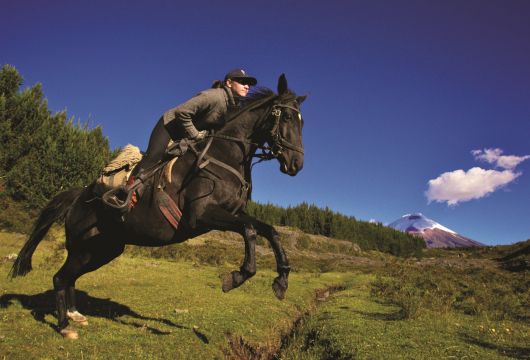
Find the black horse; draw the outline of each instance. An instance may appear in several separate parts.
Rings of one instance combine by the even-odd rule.
[[[57,195],[41,212],[32,233],[22,249],[10,273],[11,277],[22,276],[31,271],[31,258],[36,248],[54,222],[65,217],[66,245],[68,255],[65,263],[53,277],[60,333],[65,337],[77,338],[77,332],[69,326],[69,319],[82,323],[87,323],[86,318],[77,311],[75,305],[75,282],[81,276],[106,264],[121,254],[126,244],[145,246],[160,246],[181,242],[215,229],[236,232],[242,235],[245,243],[245,256],[242,266],[224,277],[221,288],[226,292],[239,286],[256,272],[255,244],[257,234],[267,238],[271,245],[276,259],[278,276],[274,279],[272,287],[277,298],[283,299],[288,286],[289,263],[279,240],[279,236],[273,227],[246,214],[244,209],[249,197],[252,160],[256,155],[258,149],[263,149],[263,158],[278,158],[281,172],[294,176],[302,169],[304,157],[301,133],[303,124],[299,106],[306,97],[298,97],[288,89],[286,77],[282,74],[278,80],[278,95],[267,89],[262,89],[249,97],[243,107],[227,121],[224,127],[178,159],[171,171],[171,182],[165,180],[160,171],[146,181],[145,190],[140,200],[122,222],[114,220],[111,212],[94,193],[92,185],[82,189],[73,189]],[[172,225],[159,209],[162,197],[169,195],[183,213],[178,226]]]

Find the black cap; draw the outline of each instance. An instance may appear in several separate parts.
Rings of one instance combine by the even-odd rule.
[[[234,69],[227,73],[224,80],[232,79],[241,82],[237,80],[239,80],[243,83],[253,86],[257,84],[257,79],[253,77],[248,75],[244,70],[240,69]]]

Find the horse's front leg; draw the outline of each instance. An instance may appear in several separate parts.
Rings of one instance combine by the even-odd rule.
[[[255,275],[256,271],[255,242],[256,244],[256,232],[251,225],[246,225],[243,236],[245,244],[245,257],[242,265],[239,271],[233,271],[224,277],[222,285],[222,291],[227,292],[238,287],[251,277]]]
[[[233,215],[229,212],[219,207],[210,207],[196,220],[202,224],[213,229],[233,231],[241,234],[244,240],[245,246],[245,255],[243,263],[238,271],[233,271],[225,276],[222,283],[222,291],[227,292],[242,285],[246,280],[255,275],[256,271],[256,258],[255,253],[256,235],[256,231],[251,224],[240,218]]]
[[[288,279],[290,268],[288,260],[284,250],[280,242],[280,237],[277,231],[271,226],[262,222],[259,227],[258,233],[268,239],[276,258],[278,276],[274,280],[272,286],[275,295],[278,299],[283,300],[288,287]]]
[[[258,235],[265,237],[269,242],[273,250],[276,259],[278,276],[274,280],[272,287],[275,295],[278,299],[283,300],[285,296],[285,293],[288,287],[288,277],[290,270],[289,263],[285,252],[280,242],[280,237],[278,232],[270,225],[260,221],[246,214],[241,214],[240,218],[253,225],[257,231]]]

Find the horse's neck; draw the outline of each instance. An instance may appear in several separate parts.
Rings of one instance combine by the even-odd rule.
[[[246,112],[241,114],[235,118],[226,123],[224,127],[219,130],[215,135],[226,136],[226,139],[215,139],[209,151],[209,155],[241,172],[247,181],[249,181],[250,175],[250,164],[252,157],[256,150],[256,128],[261,117],[263,116],[264,112],[257,109],[254,111]],[[239,139],[240,141],[234,140]],[[233,138],[233,140],[228,139]]]
[[[266,109],[253,109],[255,110],[244,113],[230,121],[217,133],[239,139],[244,143],[255,143],[259,142],[257,124],[263,116]],[[251,151],[253,147],[249,146],[245,146],[247,151]],[[251,155],[250,153],[245,155]]]

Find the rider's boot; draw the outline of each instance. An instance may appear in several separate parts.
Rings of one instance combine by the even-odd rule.
[[[116,208],[120,208],[122,212],[128,212],[135,206],[138,201],[143,189],[143,179],[139,175],[141,171],[135,175],[131,175],[128,180],[125,186],[121,188],[110,196],[105,197],[105,202]]]
[[[134,175],[131,175],[128,180],[126,186],[126,192],[133,191],[130,201],[128,205],[129,210],[130,210],[135,206],[138,201],[140,188],[143,188],[143,182]],[[137,185],[136,187],[135,189],[135,185]]]

